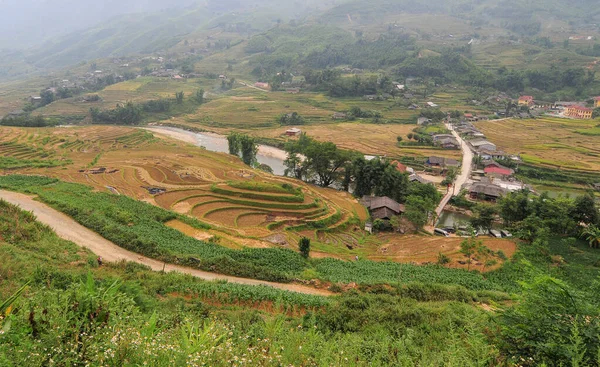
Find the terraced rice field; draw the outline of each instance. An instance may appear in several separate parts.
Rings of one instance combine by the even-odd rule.
[[[233,229],[242,236],[254,236],[258,233],[265,237],[279,233],[290,239],[295,238],[290,232],[296,232],[303,229],[313,229],[311,236],[318,240],[318,233],[332,231],[335,227],[346,228],[356,221],[352,212],[337,205],[333,202],[323,200],[322,194],[305,187],[296,187],[286,194],[279,192],[274,192],[277,184],[267,186],[273,188],[270,192],[259,186],[260,190],[255,190],[249,186],[245,188],[226,183],[222,183],[193,188],[170,191],[156,197],[155,201],[161,207],[188,214],[212,225]],[[361,210],[357,208],[352,208],[355,213]]]
[[[262,247],[286,245],[294,249],[303,231],[317,243],[327,233],[329,237],[334,238],[367,217],[366,210],[351,196],[337,191],[316,188],[297,181],[251,170],[237,158],[224,154],[210,152],[175,141],[157,139],[149,131],[113,126],[95,126],[70,128],[36,129],[0,128],[0,154],[23,158],[47,156],[72,161],[71,166],[48,169],[25,169],[14,172],[49,175],[66,181],[84,183],[97,189],[146,201],[181,214],[187,214],[213,226],[212,234],[224,239],[229,247],[245,246]],[[159,195],[150,194],[150,189],[163,190]],[[341,237],[334,243],[346,249]]]

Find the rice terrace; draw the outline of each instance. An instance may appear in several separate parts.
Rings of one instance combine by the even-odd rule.
[[[221,238],[221,244],[234,248],[253,247],[295,247],[301,237],[313,239],[314,256],[328,256],[351,259],[357,256],[382,260],[395,258],[400,261],[424,263],[435,262],[439,251],[458,258],[459,239],[435,239],[435,245],[424,258],[418,259],[409,254],[401,256],[402,247],[421,241],[420,237],[395,239],[397,252],[378,249],[387,241],[377,236],[365,235],[360,226],[368,217],[366,209],[347,193],[303,184],[297,181],[250,170],[237,159],[222,154],[214,153],[166,138],[160,138],[144,130],[116,127],[79,127],[31,130],[3,127],[0,160],[5,168],[28,174],[44,173],[68,182],[82,183],[104,192],[126,195],[199,220],[210,225],[211,230],[197,230],[175,220],[167,225],[202,239]],[[501,240],[487,239],[486,244],[491,248],[504,248]],[[10,165],[11,159],[18,159],[19,164]],[[509,246],[508,253],[514,252],[514,246]]]

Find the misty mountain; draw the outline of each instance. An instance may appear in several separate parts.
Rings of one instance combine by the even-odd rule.
[[[387,27],[397,26],[395,17],[399,15],[424,14],[444,15],[459,23],[469,24],[474,33],[480,28],[512,34],[516,37],[538,37],[546,22],[555,21],[563,27],[577,28],[596,27],[600,20],[600,13],[595,0],[533,0],[526,2],[511,0],[290,0],[201,0],[176,0],[168,2],[153,0],[110,0],[99,2],[66,0],[48,1],[22,0],[1,0],[4,10],[0,15],[0,28],[5,37],[0,37],[0,47],[10,45],[14,48],[0,55],[0,77],[13,78],[17,75],[60,68],[95,59],[170,51],[184,40],[205,40],[215,34],[229,33],[225,42],[250,40],[249,54],[265,51],[270,54],[297,52],[297,59],[311,52],[321,52],[324,47],[351,44],[355,41],[343,31],[366,33],[375,38]],[[292,25],[291,31],[276,30],[281,25]],[[259,61],[268,68],[269,58]]]
[[[167,8],[171,9],[185,7],[194,4],[196,0],[171,0],[167,2],[160,0],[104,0],[100,1],[80,0],[0,0],[0,48],[23,48],[40,44],[49,39],[81,29],[89,28],[116,16],[144,12],[152,12]]]

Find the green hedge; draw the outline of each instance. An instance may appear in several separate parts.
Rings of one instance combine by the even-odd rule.
[[[284,184],[278,185],[260,182],[254,181],[228,181],[228,186],[239,189],[251,191],[262,192],[266,192],[288,194],[297,194],[302,190],[299,188],[295,188],[289,184]]]
[[[229,196],[251,199],[260,200],[280,202],[289,203],[304,203],[304,196],[302,193],[292,196],[282,196],[268,195],[256,193],[248,192],[240,192],[236,191],[228,190],[212,185],[211,187],[211,191],[218,194]]]

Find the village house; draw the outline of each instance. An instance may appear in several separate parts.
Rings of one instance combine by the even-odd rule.
[[[419,125],[419,126],[428,124],[432,121],[431,120],[425,117],[419,117],[417,120],[417,125]]]
[[[348,115],[346,113],[336,112],[335,112],[332,117],[332,119],[337,120],[344,120],[348,118]]]
[[[435,145],[441,147],[445,149],[460,149],[460,143],[453,137],[445,137],[440,139],[434,140]]]
[[[391,162],[391,165],[395,167],[399,172],[404,173],[408,172],[408,167],[405,165],[396,160],[395,160]]]
[[[524,184],[524,183],[514,179],[509,179],[511,180],[494,180],[493,183],[498,186],[508,191],[509,192],[515,192],[520,191],[526,189],[530,189],[528,190],[533,191],[530,187]]]
[[[295,137],[301,135],[302,131],[300,129],[296,128],[291,128],[287,130],[286,130],[285,134],[286,136]]]
[[[570,107],[573,107],[578,106],[583,107],[585,106],[585,102],[573,102],[557,101],[556,103],[555,101],[553,108],[559,110],[565,110]]]
[[[471,129],[469,130],[465,130],[462,134],[464,137],[481,139],[485,139],[485,134],[484,134],[479,131],[475,129]]]
[[[392,199],[388,197],[377,197],[365,196],[362,200],[363,205],[367,207],[373,219],[390,220],[392,217],[397,216],[405,212],[405,207]]]
[[[571,117],[577,119],[592,119],[593,113],[593,109],[581,106],[570,106],[572,107],[567,107],[565,110],[565,116]]]
[[[492,151],[496,151],[498,147],[494,144],[486,140],[482,139],[475,139],[477,140],[473,140],[469,141],[469,144],[473,147],[475,151],[483,150]]]
[[[501,197],[507,193],[505,189],[490,182],[483,182],[477,182],[471,185],[469,189],[469,197],[474,200],[483,200],[495,202]]]
[[[599,97],[595,97],[594,100],[594,108],[600,108],[600,95]]]
[[[481,157],[484,160],[504,159],[506,158],[506,154],[504,152],[500,151],[489,151],[484,149],[480,149],[477,153],[477,155]]]
[[[534,104],[534,100],[533,96],[520,96],[518,100],[518,106],[523,106],[532,107]]]
[[[427,106],[431,108],[435,108],[439,107],[438,105],[432,102],[427,102]]]
[[[298,87],[294,88],[287,88],[286,91],[287,93],[292,94],[297,94],[301,92],[300,88],[296,88]]]
[[[507,167],[505,167],[496,162],[492,162],[492,163],[487,164],[484,169],[485,174],[490,177],[507,178],[513,175],[515,171]]]
[[[433,183],[429,181],[419,175],[415,173],[414,173],[409,176],[409,182],[418,182],[422,184],[431,184]]]
[[[254,85],[255,87],[263,89],[267,89],[269,88],[269,84],[268,83],[260,82],[256,82]]]
[[[432,156],[427,159],[426,164],[432,167],[456,167],[460,166],[458,161],[454,159],[441,157]]]
[[[458,168],[460,163],[456,160],[448,158],[438,157],[433,156],[428,158],[426,165],[430,167],[432,171],[436,174],[443,175],[447,173],[450,168]]]
[[[41,96],[30,96],[29,98],[29,102],[33,104],[38,103],[40,103],[42,100]]]

